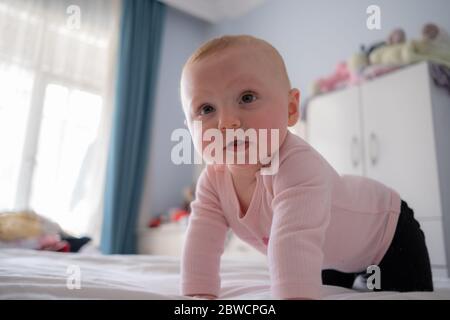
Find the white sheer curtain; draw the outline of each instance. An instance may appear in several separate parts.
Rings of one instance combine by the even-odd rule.
[[[0,211],[30,209],[59,223],[65,230],[76,235],[88,234],[98,240],[101,219],[108,141],[113,103],[113,94],[117,47],[120,19],[120,0],[0,0]]]

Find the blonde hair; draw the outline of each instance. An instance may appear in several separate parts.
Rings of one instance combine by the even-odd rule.
[[[184,65],[183,72],[186,68],[186,67],[205,58],[221,52],[228,48],[249,45],[258,46],[270,54],[274,61],[278,66],[289,87],[291,86],[284,61],[281,55],[276,48],[266,41],[249,35],[227,35],[215,38],[214,38],[206,42],[197,49],[189,58]]]

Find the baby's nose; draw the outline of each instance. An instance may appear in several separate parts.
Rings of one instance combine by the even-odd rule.
[[[219,128],[222,132],[223,131],[227,129],[236,129],[241,127],[241,123],[239,118],[237,115],[230,113],[223,113],[220,118],[219,121]]]

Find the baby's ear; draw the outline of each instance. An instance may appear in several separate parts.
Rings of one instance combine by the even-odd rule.
[[[300,92],[299,90],[294,88],[289,91],[289,95],[288,114],[288,126],[293,126],[298,122],[300,115],[299,107],[300,101]]]

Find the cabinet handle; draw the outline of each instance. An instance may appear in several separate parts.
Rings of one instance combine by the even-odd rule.
[[[370,134],[369,145],[369,152],[371,164],[374,166],[378,163],[379,157],[379,144],[378,137],[373,133]]]
[[[360,161],[359,156],[359,142],[357,137],[355,136],[352,137],[351,148],[351,156],[353,168],[357,168],[359,164]]]

